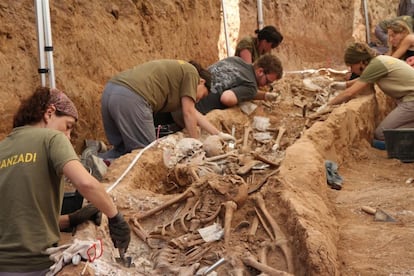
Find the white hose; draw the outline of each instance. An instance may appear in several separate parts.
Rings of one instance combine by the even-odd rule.
[[[106,191],[109,193],[111,191],[116,187],[125,176],[132,168],[136,163],[145,151],[150,148],[157,143],[160,139],[156,139],[158,140],[155,140],[140,151],[137,154],[130,164],[121,176],[109,187],[108,187]]]

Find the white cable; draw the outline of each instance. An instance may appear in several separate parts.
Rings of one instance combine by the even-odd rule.
[[[140,151],[137,154],[133,160],[121,176],[109,187],[106,190],[108,193],[116,187],[125,176],[132,168],[142,155],[146,150],[150,148],[157,143],[160,139],[156,139],[158,140],[155,140]]]

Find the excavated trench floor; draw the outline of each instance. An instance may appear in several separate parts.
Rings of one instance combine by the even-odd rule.
[[[300,275],[410,275],[414,266],[414,259],[411,252],[413,204],[411,200],[413,185],[407,181],[412,175],[413,164],[387,158],[386,152],[371,148],[370,143],[374,125],[388,107],[383,96],[364,95],[320,117],[311,116],[326,94],[327,80],[340,79],[343,75],[321,70],[313,74],[288,75],[274,87],[281,97],[274,103],[255,102],[257,108],[249,115],[236,108],[208,113],[208,119],[228,133],[234,125],[237,155],[232,155],[210,167],[200,166],[198,155],[189,154],[179,162],[180,170],[176,167],[166,168],[165,161],[177,147],[169,146],[180,140],[182,133],[172,135],[147,150],[111,193],[118,207],[122,210],[132,227],[141,227],[151,238],[144,239],[134,232],[127,254],[133,259],[134,267],[127,268],[115,262],[118,253],[112,248],[105,221],[99,228],[91,223],[79,226],[74,236],[65,234],[63,240],[102,238],[105,248],[102,257],[87,265],[66,266],[61,275],[83,270],[100,275],[193,275],[203,267],[209,267],[222,258],[226,261],[214,270],[220,275],[258,275],[261,269],[253,261],[266,265],[263,271],[269,274],[282,272]],[[237,202],[228,232],[210,242],[200,239],[198,229],[213,225],[225,230],[225,217],[231,201]],[[135,151],[113,162],[105,178],[106,185],[111,185],[120,177],[140,151]],[[326,180],[325,160],[338,163],[338,173],[344,178],[342,190],[331,189]],[[372,216],[360,210],[363,205],[384,209],[396,218],[396,223],[374,221]],[[196,196],[169,206],[145,218],[143,214],[185,192],[191,186]],[[258,118],[269,118],[267,131],[252,130],[243,148],[245,130]],[[237,171],[251,160],[261,160],[258,167],[241,174]],[[271,217],[270,222],[258,206],[261,196]],[[273,143],[282,127],[286,130],[276,151]],[[207,174],[218,167],[222,168],[222,175]],[[203,223],[206,214],[210,215],[217,214],[213,220]],[[181,218],[184,210],[190,210],[194,216]],[[259,140],[269,134],[271,139]]]

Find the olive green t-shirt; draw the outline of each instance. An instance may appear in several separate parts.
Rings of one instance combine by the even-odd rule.
[[[240,52],[244,49],[245,49],[249,50],[252,56],[252,63],[256,61],[260,56],[258,51],[256,47],[257,42],[257,38],[249,36],[247,37],[245,37],[241,40],[240,40],[236,46],[235,56],[240,56]]]
[[[384,93],[391,97],[405,102],[414,100],[414,68],[413,68],[405,62],[399,59],[389,56],[381,55],[372,59],[361,75],[359,80],[363,82],[372,83],[376,83]]]
[[[25,126],[16,128],[0,143],[0,271],[15,272],[21,272],[36,271],[46,269],[54,263],[49,260],[49,256],[41,252],[59,241],[59,227],[58,223],[63,197],[62,169],[67,162],[78,158],[69,140],[62,132],[46,128]]]
[[[163,60],[156,60],[141,64],[131,69],[122,72],[112,78],[110,82],[122,85],[130,89],[140,95],[150,104],[154,113],[161,112],[171,112],[179,110],[181,106],[181,98],[187,96],[191,98],[196,102],[196,96],[197,88],[200,78],[196,68],[189,63],[181,60],[171,60],[165,59]]]

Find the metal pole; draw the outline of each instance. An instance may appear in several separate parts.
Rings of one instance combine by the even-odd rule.
[[[36,19],[37,27],[38,41],[39,61],[39,65],[38,72],[40,75],[41,81],[41,85],[44,86],[46,85],[46,78],[45,74],[46,74],[48,70],[45,66],[44,42],[44,38],[43,17],[43,13],[42,4],[41,0],[34,0],[35,9],[36,13]]]
[[[368,45],[371,41],[370,36],[370,28],[368,14],[368,6],[367,1],[369,0],[363,0],[364,12],[365,17],[366,33],[366,38]]]
[[[227,56],[230,56],[229,51],[230,48],[229,45],[227,30],[227,22],[225,6],[224,0],[222,0],[222,10],[223,18],[224,30],[226,45]]]
[[[43,0],[43,10],[45,34],[45,42],[46,44],[44,49],[47,54],[48,62],[48,68],[49,76],[50,88],[56,88],[55,81],[54,69],[53,56],[52,36],[51,31],[50,14],[49,5],[49,0]]]
[[[257,0],[258,19],[258,29],[261,30],[264,26],[263,16],[263,12],[262,1],[261,0]]]

